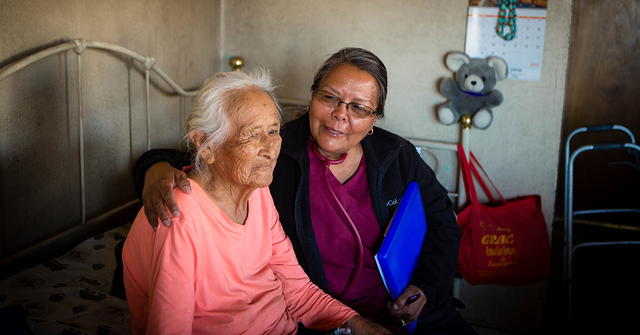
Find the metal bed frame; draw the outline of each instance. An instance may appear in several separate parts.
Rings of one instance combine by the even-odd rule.
[[[136,206],[139,200],[134,200],[88,221],[86,219],[85,159],[84,154],[83,105],[82,67],[81,56],[86,49],[99,49],[113,52],[139,62],[145,70],[146,92],[147,150],[151,148],[150,111],[149,112],[150,100],[149,96],[150,88],[150,71],[154,72],[168,84],[181,98],[188,97],[193,97],[199,94],[197,90],[184,90],[179,86],[156,64],[154,57],[147,57],[120,46],[103,42],[91,41],[80,38],[53,46],[20,59],[0,68],[0,81],[6,78],[31,64],[48,57],[71,50],[77,54],[78,64],[78,88],[79,156],[81,199],[81,224],[12,255],[0,260],[0,266],[4,266],[15,262],[23,257],[43,248],[57,240],[70,236],[81,228],[89,226],[96,225],[112,215]],[[184,120],[183,110],[181,106],[181,120]],[[134,148],[130,147],[132,153]]]
[[[416,146],[445,150],[457,153],[458,151],[457,143],[451,143],[428,140],[411,138],[406,138]],[[451,198],[455,198],[456,207],[459,211],[464,206],[467,200],[463,178],[460,168],[461,164],[459,164],[457,171],[458,175],[456,188],[456,192],[450,192],[448,193]],[[461,144],[465,153],[466,157],[470,157],[469,152],[470,134],[472,122],[471,121],[471,116],[463,115],[460,120],[461,132]],[[457,275],[454,278],[452,288],[452,296],[459,300],[460,297],[460,286],[463,279]]]

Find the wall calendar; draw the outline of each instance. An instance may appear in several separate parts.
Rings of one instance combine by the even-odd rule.
[[[506,18],[505,11],[501,11],[500,7],[501,1],[484,1],[471,0],[471,4],[480,6],[469,6],[465,51],[472,58],[485,58],[489,56],[498,56],[504,59],[509,67],[508,79],[536,81],[540,80],[543,57],[546,16],[546,1],[541,5],[535,5],[536,1],[528,1],[529,7],[521,7],[525,1],[521,1],[517,8],[515,21],[517,30],[515,36],[508,40],[498,35],[497,30],[499,19]],[[508,27],[505,32],[510,32]]]

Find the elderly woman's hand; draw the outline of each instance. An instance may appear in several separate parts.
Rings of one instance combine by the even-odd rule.
[[[389,314],[395,321],[404,326],[404,325],[409,324],[418,319],[427,301],[426,297],[421,289],[413,285],[408,285],[401,295],[393,301],[389,301],[386,307]],[[417,295],[421,295],[415,302],[408,305],[406,303],[408,299]]]
[[[159,218],[166,227],[170,227],[171,219],[165,207],[165,203],[173,216],[176,217],[180,215],[179,207],[175,199],[173,191],[174,187],[178,187],[185,193],[191,193],[190,185],[185,173],[173,167],[168,162],[158,162],[151,166],[147,171],[145,175],[145,182],[142,194],[142,200],[147,220],[156,231]]]
[[[351,334],[358,335],[372,334],[373,335],[393,335],[390,331],[385,328],[358,315],[356,315],[347,321],[343,324],[342,328],[348,328],[351,330]]]

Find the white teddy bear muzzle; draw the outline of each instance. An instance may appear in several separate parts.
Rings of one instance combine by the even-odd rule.
[[[464,85],[466,90],[470,92],[476,93],[482,91],[484,87],[484,83],[480,76],[474,75],[469,75],[465,80]]]

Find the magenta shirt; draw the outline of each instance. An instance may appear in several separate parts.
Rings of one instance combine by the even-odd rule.
[[[383,311],[383,303],[389,295],[384,285],[376,264],[374,258],[382,242],[382,235],[373,210],[367,179],[365,158],[363,156],[357,173],[343,186],[329,170],[327,179],[359,231],[364,247],[364,266],[356,282],[341,301],[365,317],[376,320]],[[310,186],[311,218],[329,289],[329,294],[337,298],[355,274],[359,261],[357,240],[351,229],[348,221],[324,182],[322,161],[314,154],[311,139],[308,146],[308,153],[310,160]]]

